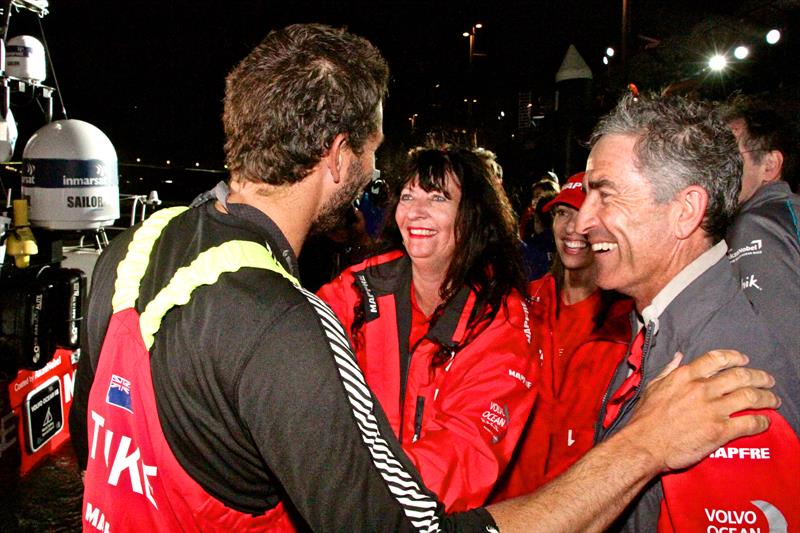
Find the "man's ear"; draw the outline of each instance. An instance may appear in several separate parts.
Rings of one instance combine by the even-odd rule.
[[[708,192],[703,188],[695,184],[685,188],[678,193],[678,215],[675,226],[676,236],[680,239],[685,239],[692,235],[697,228],[701,226],[704,218],[708,202]]]
[[[336,184],[344,177],[345,167],[345,151],[347,148],[347,136],[341,133],[336,135],[329,150],[323,157],[325,164],[328,168]]]
[[[784,159],[783,153],[778,150],[773,150],[765,153],[763,162],[764,174],[764,182],[772,182],[781,179],[782,168]]]

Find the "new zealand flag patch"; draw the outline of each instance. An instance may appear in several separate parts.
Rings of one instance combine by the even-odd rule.
[[[128,380],[119,376],[112,374],[110,383],[107,394],[106,403],[122,408],[131,413],[133,413],[131,400],[131,382]]]

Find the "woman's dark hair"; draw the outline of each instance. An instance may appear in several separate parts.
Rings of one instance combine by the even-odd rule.
[[[439,292],[442,302],[433,317],[434,323],[446,305],[462,287],[469,287],[476,295],[476,302],[468,323],[468,334],[455,351],[470,343],[494,318],[500,309],[506,296],[516,289],[524,298],[527,294],[527,279],[521,256],[515,216],[500,181],[493,177],[479,156],[470,150],[458,147],[420,148],[411,151],[402,174],[393,188],[385,227],[381,238],[388,249],[402,249],[402,238],[394,218],[401,190],[411,181],[427,192],[435,191],[446,192],[448,179],[455,179],[462,192],[455,223],[455,252]],[[358,344],[358,332],[363,323],[363,306],[358,303],[355,309],[356,319],[351,329],[354,340]],[[441,357],[434,357],[434,364],[444,363],[445,350],[449,358],[453,346],[440,350]]]

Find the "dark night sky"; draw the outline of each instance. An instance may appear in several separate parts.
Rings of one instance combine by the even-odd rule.
[[[602,70],[600,60],[607,45],[619,46],[621,0],[472,1],[419,0],[295,2],[241,1],[129,1],[51,0],[50,14],[42,21],[69,116],[88,121],[102,129],[116,146],[121,162],[140,156],[146,161],[197,160],[208,166],[220,167],[222,159],[221,103],[225,73],[271,29],[297,22],[321,22],[345,26],[375,43],[387,58],[393,73],[386,113],[386,132],[388,137],[408,126],[407,116],[428,106],[435,83],[452,96],[469,93],[463,73],[468,69],[468,43],[461,34],[477,21],[485,25],[476,38],[476,50],[489,56],[476,59],[476,72],[497,88],[497,93],[514,94],[519,86],[542,92],[551,91],[553,77],[570,42],[575,44],[593,69]],[[684,29],[710,13],[737,14],[753,1],[708,2],[681,0],[631,0],[632,33],[661,37]],[[40,36],[33,14],[23,13],[13,15],[9,36],[25,33]],[[26,141],[24,124],[20,142]]]

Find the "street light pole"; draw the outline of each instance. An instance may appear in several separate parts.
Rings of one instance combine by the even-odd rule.
[[[621,39],[621,63],[623,76],[627,81],[627,70],[628,48],[629,23],[630,4],[629,0],[622,0],[622,16]]]
[[[476,32],[476,30],[480,29],[483,27],[481,23],[477,23],[472,26],[470,31],[462,34],[464,37],[468,37],[469,43],[469,63],[471,66],[473,62],[474,52],[474,47]]]

